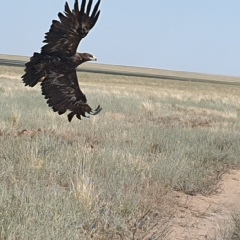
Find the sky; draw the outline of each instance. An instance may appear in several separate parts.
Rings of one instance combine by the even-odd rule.
[[[240,0],[102,0],[100,7],[101,13],[99,20],[89,34],[80,44],[78,51],[91,53],[97,57],[99,63],[119,65],[134,66],[203,73],[236,76],[240,76]],[[0,18],[0,54],[6,54],[31,56],[33,52],[39,52],[43,44],[44,34],[48,31],[53,19],[57,19],[57,13],[63,11],[65,0],[0,0],[1,11]],[[71,8],[75,0],[68,0]]]

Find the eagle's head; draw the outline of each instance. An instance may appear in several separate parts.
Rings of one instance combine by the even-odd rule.
[[[91,61],[97,61],[97,58],[91,54],[87,53],[79,53],[79,56],[82,60],[82,62]]]
[[[87,53],[76,53],[75,55],[69,58],[70,60],[75,66],[76,67],[81,64],[88,61],[97,61],[97,58],[91,54]]]

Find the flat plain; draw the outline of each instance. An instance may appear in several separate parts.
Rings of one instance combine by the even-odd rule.
[[[19,77],[24,73],[22,68],[0,66],[0,178],[1,182],[0,197],[0,239],[169,239],[176,224],[176,208],[182,204],[180,199],[182,195],[194,197],[200,196],[209,197],[219,193],[223,175],[240,167],[240,87],[231,85],[185,81],[179,81],[87,73],[79,73],[80,86],[87,97],[89,103],[93,108],[99,104],[104,108],[100,114],[81,121],[75,119],[69,124],[66,115],[59,116],[50,109],[41,95],[40,87],[32,88],[25,88]],[[236,226],[227,232],[220,229],[215,237],[208,235],[203,239],[232,239],[239,235],[240,223],[238,215],[234,215]]]

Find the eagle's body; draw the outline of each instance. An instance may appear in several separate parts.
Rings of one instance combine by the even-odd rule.
[[[70,111],[68,115],[68,119],[70,122],[75,114],[79,120],[82,116],[86,117],[86,113],[94,115],[102,111],[99,105],[94,112],[87,103],[86,97],[80,89],[78,82],[76,71],[77,66],[87,61],[95,61],[96,59],[93,55],[86,53],[77,53],[77,48],[82,38],[84,38],[93,27],[98,19],[100,12],[98,8],[101,0],[98,0],[90,16],[90,13],[93,0],[89,0],[86,11],[85,10],[86,0],[82,0],[81,10],[79,9],[78,0],[75,0],[74,8],[71,12],[67,2],[65,6],[65,15],[61,13],[58,14],[60,21],[53,20],[50,30],[46,34],[44,42],[46,43],[42,48],[40,53],[34,53],[29,62],[26,64],[25,73],[22,77],[23,81],[27,86],[34,87],[39,82],[41,82],[42,90],[42,94],[45,95],[48,104],[52,109],[60,114]]]

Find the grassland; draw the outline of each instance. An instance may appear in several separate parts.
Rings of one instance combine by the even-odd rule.
[[[166,239],[174,216],[173,201],[170,196],[172,191],[181,191],[190,195],[202,194],[207,195],[216,193],[221,175],[232,168],[240,168],[240,88],[235,86],[200,83],[159,80],[141,78],[81,73],[80,79],[82,88],[88,97],[89,104],[94,107],[100,103],[104,110],[98,115],[80,122],[76,119],[68,124],[66,116],[59,116],[48,107],[40,93],[40,88],[31,89],[23,86],[20,77],[23,70],[19,68],[0,67],[0,117],[0,178],[1,182],[0,197],[0,239]]]

